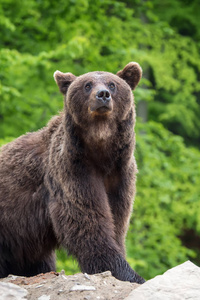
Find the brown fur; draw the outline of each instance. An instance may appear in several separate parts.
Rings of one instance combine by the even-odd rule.
[[[83,272],[94,273],[110,270],[115,278],[143,283],[143,279],[131,269],[125,259],[125,252],[124,241],[130,217],[135,190],[135,177],[137,170],[133,153],[135,141],[134,127],[135,117],[135,111],[133,97],[131,90],[135,88],[141,77],[141,70],[138,64],[130,63],[116,75],[105,72],[93,72],[77,77],[70,73],[55,72],[54,77],[61,91],[65,96],[65,105],[63,113],[51,119],[47,126],[37,132],[29,133],[2,147],[0,156],[0,277],[6,276],[10,273],[29,276],[48,271],[55,270],[54,249],[62,245],[68,252],[76,257]]]

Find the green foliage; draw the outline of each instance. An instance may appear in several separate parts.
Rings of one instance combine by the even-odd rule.
[[[128,256],[130,264],[138,270],[138,272],[148,279],[158,274],[162,273],[169,268],[190,259],[197,263],[198,261],[197,252],[187,248],[183,245],[179,237],[184,235],[185,231],[192,229],[196,231],[199,236],[200,232],[200,203],[199,199],[200,191],[199,181],[200,175],[200,153],[196,149],[190,148],[186,148],[181,137],[173,135],[160,124],[154,122],[150,122],[144,125],[137,124],[137,132],[145,132],[145,134],[137,134],[137,143],[136,154],[139,171],[137,185],[137,192],[131,224],[127,240]]]
[[[0,139],[0,147],[10,142],[15,138],[13,137],[6,137],[8,138]]]
[[[56,251],[57,261],[56,259],[57,264],[56,262],[57,271],[59,272],[63,269],[64,269],[66,274],[69,275],[74,274],[80,272],[77,261],[72,257],[67,255],[65,250],[63,249],[61,249]]]
[[[148,102],[148,123],[144,124],[137,123],[137,146],[136,151],[139,170],[137,186],[137,195],[134,208],[134,212],[127,240],[127,252],[129,261],[145,278],[149,278],[189,258],[199,264],[199,248],[183,244],[185,233],[190,229],[198,236],[200,232],[199,166],[200,114],[200,42],[199,12],[200,4],[198,0],[167,0],[163,1],[153,0],[126,0],[122,1],[108,0],[42,0],[0,0],[0,8],[1,32],[0,30],[1,60],[0,141],[1,145],[28,131],[33,131],[45,125],[52,115],[56,114],[63,106],[62,98],[53,79],[53,73],[58,69],[64,72],[71,72],[77,75],[94,70],[102,70],[116,72],[130,61],[136,61],[141,64],[144,74],[141,84],[135,91],[136,104],[141,100]],[[70,257],[68,261],[61,250],[58,254],[57,265],[59,270],[64,268],[73,273],[77,270]]]
[[[130,7],[126,7],[125,2],[112,0],[100,1],[85,0],[77,1],[25,1],[1,0],[1,11],[3,18],[1,36],[2,49],[1,54],[2,66],[1,70],[2,90],[1,116],[0,125],[2,129],[0,133],[1,137],[15,133],[16,137],[24,131],[33,130],[42,126],[53,113],[61,108],[62,104],[55,95],[57,90],[52,78],[53,72],[57,69],[73,72],[77,75],[89,71],[100,69],[114,72],[131,60],[136,60],[143,66],[145,79],[143,83],[148,89],[141,89],[140,98],[149,101],[149,119],[161,122],[173,132],[181,135],[190,143],[196,144],[200,137],[200,115],[199,102],[197,98],[200,92],[200,61],[199,57],[200,49],[200,44],[194,42],[190,36],[183,36],[177,33],[177,25],[172,21],[174,13],[169,8],[169,14],[163,13],[162,6],[156,1],[127,1]],[[197,10],[198,3],[194,0],[188,15],[195,25],[194,37],[198,36],[199,29],[197,21],[198,17]],[[169,1],[173,6],[180,8],[180,1]],[[182,14],[188,10],[187,2],[183,7]],[[172,27],[166,22],[172,22]]]

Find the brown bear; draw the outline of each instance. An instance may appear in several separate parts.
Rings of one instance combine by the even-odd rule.
[[[0,154],[0,277],[4,277],[11,273],[16,275],[31,276],[44,272],[55,270],[55,249],[62,246],[77,259],[82,271],[92,274],[110,270],[115,277],[121,280],[141,283],[145,281],[126,263],[124,241],[130,217],[135,190],[135,184],[137,169],[134,157],[135,135],[134,131],[135,115],[135,109],[132,91],[140,81],[142,72],[140,67],[137,63],[131,62],[115,75],[107,72],[91,72],[77,77],[70,73],[55,72],[54,77],[61,91],[64,95],[64,112],[57,116],[52,118],[46,127],[36,132],[28,133],[2,147]]]

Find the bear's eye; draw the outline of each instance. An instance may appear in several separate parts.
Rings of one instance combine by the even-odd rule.
[[[92,84],[93,83],[89,82],[85,84],[85,89],[87,92],[91,90],[92,86]]]
[[[109,82],[109,87],[111,91],[114,91],[115,89],[115,85],[112,81],[110,84]]]

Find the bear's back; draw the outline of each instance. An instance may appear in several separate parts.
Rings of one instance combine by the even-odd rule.
[[[13,201],[10,198],[9,194],[13,195],[13,191],[15,191],[15,195],[21,195],[29,190],[33,193],[37,188],[42,183],[45,172],[45,167],[48,156],[49,146],[51,142],[52,136],[59,126],[63,117],[57,116],[51,119],[47,126],[40,130],[36,132],[28,133],[20,137],[4,146],[0,150],[0,203],[3,198],[10,199],[9,201]]]

